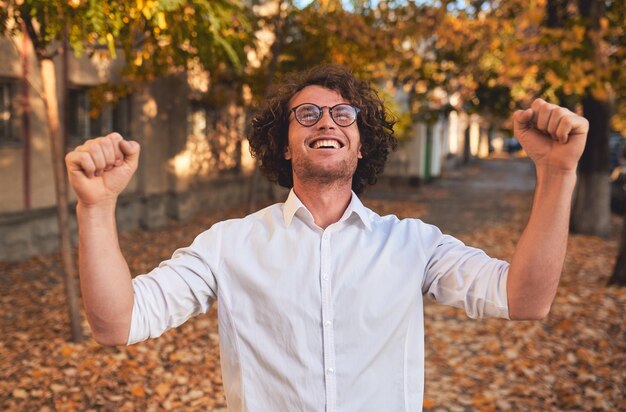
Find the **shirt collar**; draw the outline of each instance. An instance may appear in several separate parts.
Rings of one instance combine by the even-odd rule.
[[[371,230],[371,222],[370,211],[362,203],[356,194],[352,192],[351,200],[343,215],[339,221],[343,221],[349,218],[353,214],[357,215],[368,230]],[[300,209],[303,209],[311,220],[312,222],[313,218],[312,215],[297,196],[292,188],[283,206],[283,214],[284,222],[287,227],[291,224],[293,218]]]

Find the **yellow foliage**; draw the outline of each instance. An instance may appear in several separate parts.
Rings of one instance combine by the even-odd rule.
[[[157,21],[158,27],[162,30],[168,29],[167,28],[167,23],[165,18],[165,14],[162,12],[158,12],[157,15]]]
[[[554,88],[558,88],[562,86],[563,85],[563,81],[562,80],[552,69],[548,69],[545,75],[545,80]]]
[[[603,87],[603,85],[597,82],[595,83],[591,89],[591,93],[594,99],[600,101],[605,101],[609,98],[609,94],[606,87]]]
[[[415,83],[415,92],[419,94],[423,94],[427,92],[428,90],[428,86],[427,82],[421,80]]]
[[[110,32],[106,34],[106,42],[110,53],[112,58],[116,58],[116,54],[115,43],[113,35]]]
[[[561,42],[560,47],[561,51],[567,51],[567,52],[571,51],[575,49],[579,46],[579,42],[569,39],[565,39]]]
[[[535,5],[533,8],[532,1],[526,13],[526,17],[530,25],[536,25],[540,24],[543,20],[544,16],[544,8],[541,6]]]
[[[586,28],[582,26],[576,25],[571,29],[573,35],[574,41],[580,43],[584,40]]]
[[[143,60],[142,51],[141,53],[140,51],[136,53],[136,58],[135,56],[134,64],[139,67],[140,66],[142,65]]]
[[[604,17],[603,17],[599,19],[600,27],[603,30],[607,30],[609,27],[609,22],[608,18]],[[623,22],[626,24],[626,21]]]
[[[422,62],[422,57],[416,54],[412,58],[412,63],[414,68],[418,68],[421,66]]]

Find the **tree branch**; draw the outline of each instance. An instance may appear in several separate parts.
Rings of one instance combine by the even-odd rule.
[[[39,98],[43,99],[44,98],[43,91],[36,87],[27,75],[24,78],[29,85]],[[15,39],[13,36],[9,36],[10,41],[17,53],[20,54],[21,52],[18,46],[15,41]],[[23,35],[27,35],[25,32]]]

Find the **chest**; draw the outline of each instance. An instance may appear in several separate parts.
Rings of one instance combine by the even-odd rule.
[[[415,243],[390,234],[374,234],[352,228],[342,230],[318,232],[307,230],[295,230],[284,233],[258,233],[233,246],[237,252],[223,261],[218,278],[221,294],[227,297],[233,315],[244,317],[254,316],[254,321],[268,324],[301,322],[319,325],[322,321],[322,309],[332,309],[336,321],[358,319],[366,323],[379,319],[400,316],[421,298],[421,285],[425,262],[420,261],[419,254],[415,249]]]

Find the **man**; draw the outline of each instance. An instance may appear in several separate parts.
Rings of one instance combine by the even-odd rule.
[[[173,257],[148,274],[132,279],[119,247],[114,216],[116,200],[136,170],[140,146],[115,134],[87,142],[66,156],[69,179],[78,196],[79,264],[86,312],[95,339],[104,344],[130,344],[156,336],[205,311],[217,299],[222,369],[226,396],[230,410],[275,411],[410,411],[421,410],[423,390],[423,294],[445,304],[464,308],[470,317],[494,316],[515,319],[538,319],[546,316],[555,295],[565,255],[570,203],[575,182],[577,162],[584,148],[588,122],[566,109],[536,99],[530,109],[514,113],[515,134],[536,164],[537,184],[532,213],[510,264],[491,258],[417,219],[398,220],[395,216],[382,217],[363,206],[356,195],[381,172],[388,153],[395,146],[390,119],[375,91],[338,66],[321,66],[291,79],[270,98],[264,110],[254,119],[250,145],[268,178],[292,189],[285,203],[273,205],[244,218],[220,222],[198,236],[191,246],[176,251]]]

